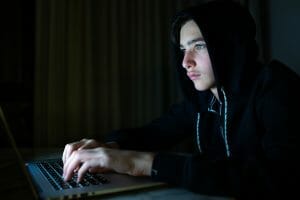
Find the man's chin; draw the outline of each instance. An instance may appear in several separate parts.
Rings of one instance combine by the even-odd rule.
[[[196,84],[194,82],[194,86],[196,90],[200,91],[204,91],[209,89],[209,88],[202,86],[204,85]]]

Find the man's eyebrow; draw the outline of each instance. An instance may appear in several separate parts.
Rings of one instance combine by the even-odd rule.
[[[200,37],[193,39],[187,42],[187,44],[188,46],[192,44],[200,41],[204,41],[204,38],[203,37]],[[181,43],[180,46],[180,48],[183,48],[184,47]]]

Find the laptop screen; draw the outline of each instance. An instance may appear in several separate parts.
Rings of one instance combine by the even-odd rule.
[[[17,148],[16,143],[12,134],[6,118],[2,108],[0,105],[0,128],[1,138],[3,138],[2,142],[3,146],[2,146],[0,154],[1,158],[0,171],[0,187],[1,197],[5,197],[10,199],[25,198],[27,197],[32,199],[33,198],[37,199],[37,194],[35,190],[32,182],[26,170],[24,161],[18,149]]]

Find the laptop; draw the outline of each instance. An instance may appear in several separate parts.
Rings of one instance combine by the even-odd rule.
[[[87,173],[84,178],[80,183],[76,183],[76,174],[71,181],[65,182],[62,177],[63,164],[61,158],[41,159],[25,162],[17,146],[6,119],[3,110],[0,105],[0,111],[1,125],[7,137],[20,165],[20,169],[27,182],[27,184],[30,188],[33,198],[38,199],[64,199],[83,198],[93,196],[111,194],[127,191],[137,190],[166,185],[165,183],[153,181],[150,177],[135,177],[127,175],[112,173],[95,174]]]

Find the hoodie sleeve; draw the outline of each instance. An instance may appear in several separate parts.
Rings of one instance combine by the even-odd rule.
[[[158,153],[155,157],[152,167],[152,171],[151,175],[154,180],[166,182],[172,185],[174,185],[189,189],[191,191],[207,195],[220,196],[233,196],[231,181],[233,177],[236,177],[236,175],[231,176],[234,167],[231,161],[223,160],[212,160],[204,159],[199,155],[184,155],[168,153]],[[234,173],[238,173],[236,170]]]
[[[300,97],[299,88],[300,84],[300,80],[298,76],[290,70],[276,63],[274,63],[268,74],[268,78],[264,87],[263,97],[258,108],[259,118],[266,133],[262,137],[262,143],[265,163],[263,163],[264,171],[264,175],[263,177],[269,190],[276,193],[295,194],[299,187],[299,182],[300,175],[299,171],[300,167],[299,163],[300,159],[299,154],[300,139],[299,122],[300,105],[299,107]]]
[[[117,142],[121,149],[125,149],[147,151],[159,151],[166,150],[175,145],[187,137],[191,136],[193,128],[194,120],[191,105],[187,102],[183,102],[183,103],[172,106],[168,113],[146,125],[142,127],[136,128],[125,129],[114,131],[108,135],[105,142]]]

